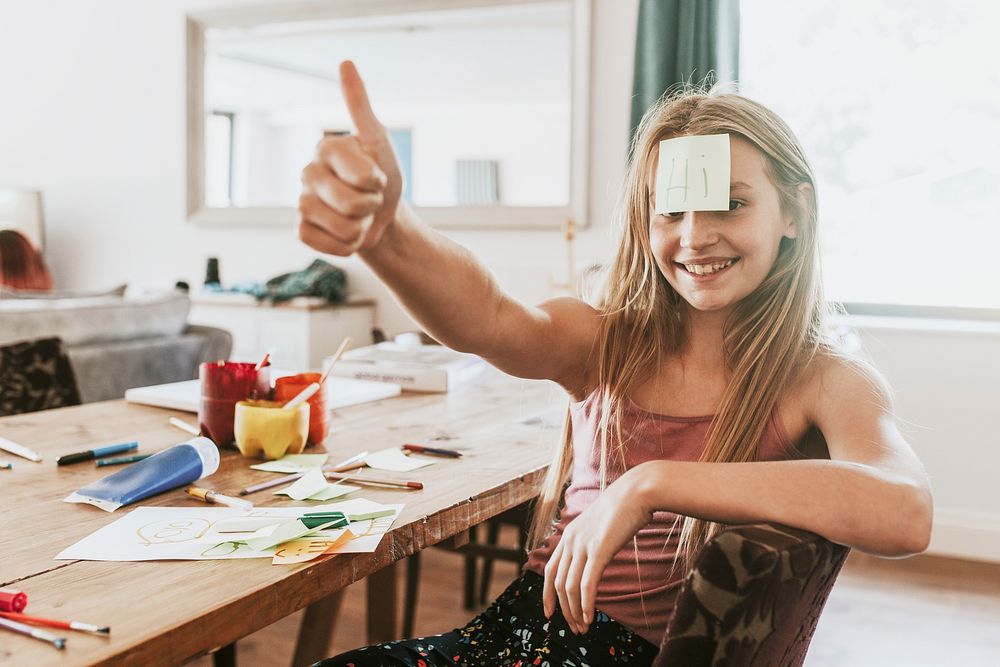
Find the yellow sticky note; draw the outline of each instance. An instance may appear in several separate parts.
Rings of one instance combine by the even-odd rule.
[[[730,180],[730,138],[728,134],[685,136],[660,141],[655,190],[655,213],[662,214],[675,212],[729,210]]]
[[[273,565],[284,565],[301,563],[310,561],[339,546],[352,538],[352,533],[346,529],[339,529],[335,531],[330,531],[329,535],[319,538],[311,538],[295,540],[284,543],[276,549],[272,562]]]

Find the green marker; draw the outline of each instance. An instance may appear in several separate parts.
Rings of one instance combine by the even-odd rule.
[[[5,463],[0,463],[0,469],[12,470],[13,468],[13,464],[9,462],[3,462]]]
[[[104,459],[95,460],[96,467],[100,467],[123,464],[131,463],[143,460],[152,455],[150,454],[139,454],[135,455],[120,457],[115,457]]]

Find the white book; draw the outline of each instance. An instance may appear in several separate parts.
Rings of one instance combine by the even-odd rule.
[[[125,398],[127,402],[197,413],[200,401],[200,380],[192,380],[130,389],[126,391]],[[327,408],[333,410],[396,396],[401,393],[401,388],[398,384],[358,381],[350,379],[329,377],[326,382]],[[272,371],[272,378],[294,374],[289,372]]]
[[[402,345],[392,342],[385,342],[348,351],[334,367],[330,374],[354,379],[394,383],[409,391],[438,392],[447,392],[479,375],[487,366],[486,361],[475,355],[458,352],[446,347],[435,345]]]

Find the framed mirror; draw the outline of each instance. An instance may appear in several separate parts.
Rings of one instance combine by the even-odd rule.
[[[187,213],[196,224],[287,225],[296,223],[301,169],[310,161],[323,134],[353,131],[341,94],[337,69],[343,59],[353,59],[365,79],[375,112],[390,131],[406,181],[404,196],[421,218],[434,226],[480,229],[515,228],[560,228],[571,218],[578,227],[586,225],[589,122],[590,0],[328,0],[210,10],[187,17]]]

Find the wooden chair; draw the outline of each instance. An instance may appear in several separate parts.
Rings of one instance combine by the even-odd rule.
[[[72,367],[59,338],[47,338],[38,340],[19,342],[0,347],[0,417],[81,404],[80,395]]]
[[[802,665],[822,610],[849,551],[847,547],[835,544],[813,533],[775,524],[762,523],[728,527],[710,541],[699,554],[679,593],[671,619],[655,662],[655,667],[762,666],[796,667]]]

